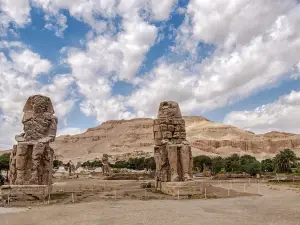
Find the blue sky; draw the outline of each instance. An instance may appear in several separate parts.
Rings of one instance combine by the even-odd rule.
[[[296,0],[237,1],[179,0],[93,0],[89,1],[69,0],[20,0],[8,1],[0,0],[0,102],[0,149],[7,148],[13,143],[13,136],[21,131],[22,108],[26,99],[32,94],[41,93],[51,97],[60,121],[58,134],[74,134],[111,119],[126,119],[155,116],[159,102],[165,100],[174,100],[179,102],[184,115],[201,115],[216,122],[226,123],[260,133],[275,130],[300,133],[297,123],[300,100],[299,70],[300,66],[300,6]]]

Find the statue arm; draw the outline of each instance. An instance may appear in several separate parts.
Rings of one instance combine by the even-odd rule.
[[[53,139],[53,140],[55,139],[57,130],[57,125],[58,121],[57,117],[53,117],[51,123],[49,130],[49,136],[54,138]]]
[[[51,121],[50,127],[49,128],[49,132],[48,136],[43,138],[38,141],[42,143],[46,143],[53,142],[55,140],[57,128],[57,117],[53,117]]]

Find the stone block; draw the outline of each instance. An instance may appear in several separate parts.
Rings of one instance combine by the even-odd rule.
[[[159,118],[161,119],[157,119],[161,122],[158,124],[167,124],[167,119],[165,118]]]
[[[168,131],[168,126],[165,124],[161,124],[160,126],[160,130],[163,131]]]
[[[167,195],[176,196],[179,194],[179,196],[195,195],[199,195],[203,194],[204,190],[203,191],[202,181],[188,181],[184,182],[161,182],[160,186],[158,189]]]
[[[181,130],[181,125],[176,125],[174,128],[175,133],[176,132],[180,132],[182,129]]]
[[[175,139],[179,139],[180,137],[180,132],[174,132],[173,135],[174,140]]]
[[[38,199],[42,200],[46,198],[51,192],[52,188],[52,186],[44,185],[5,185],[1,186],[1,193],[2,199],[7,199],[9,195],[12,201],[14,200],[18,201],[27,200],[33,200]]]
[[[163,137],[163,139],[171,139],[172,137],[172,133],[169,131],[164,131],[163,133],[162,131]]]
[[[168,125],[168,131],[173,132],[174,132],[175,129],[174,125]]]
[[[182,139],[172,139],[172,143],[177,144],[181,144],[182,143]]]
[[[153,131],[155,132],[159,132],[160,130],[160,125],[156,124],[153,126]]]
[[[162,139],[162,133],[160,132],[154,132],[154,138],[157,139]]]
[[[158,139],[154,139],[154,144],[159,146],[160,145],[162,144],[162,139],[160,138]]]
[[[161,123],[160,119],[154,119],[154,125],[159,125]]]
[[[180,138],[182,139],[186,139],[186,132],[180,132]]]
[[[174,120],[171,118],[167,118],[167,124],[169,125],[173,125],[174,124]]]

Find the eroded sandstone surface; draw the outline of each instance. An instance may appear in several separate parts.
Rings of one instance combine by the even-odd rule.
[[[24,114],[22,122],[24,126],[24,133],[16,136],[17,145],[14,144],[10,159],[10,184],[15,185],[46,185],[52,183],[52,173],[53,151],[49,144],[55,140],[57,125],[57,119],[54,115],[54,110],[50,98],[40,95],[35,95],[28,98],[23,110]]]
[[[173,101],[165,101],[160,104],[157,117],[153,122],[154,145],[154,156],[156,164],[156,187],[162,182],[171,182],[185,181],[192,180],[192,156],[190,143],[186,139],[185,121],[182,117],[180,109],[178,103]]]
[[[81,161],[85,161],[89,159],[93,159],[97,157],[101,160],[103,152],[114,156],[114,160],[128,159],[130,157],[149,156],[153,156],[154,141],[153,130],[153,120],[149,118],[139,118],[130,120],[114,120],[105,122],[97,127],[91,128],[81,134],[75,135],[66,135],[57,137],[55,141],[51,144],[58,158],[67,161],[71,158],[73,162]],[[182,116],[185,121],[186,133],[186,138],[191,144],[193,156],[202,154],[215,156],[220,155],[225,156],[233,153],[252,154],[260,159],[274,155],[284,148],[289,148],[294,149],[300,156],[300,135],[280,132],[271,132],[264,134],[256,134],[225,124],[215,123],[201,116]]]

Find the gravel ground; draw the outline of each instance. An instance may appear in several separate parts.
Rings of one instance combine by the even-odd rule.
[[[297,191],[285,186],[281,186],[262,184],[252,184],[247,187],[247,191],[255,193],[258,189],[263,196],[259,196],[232,198],[201,200],[153,200],[145,201],[137,200],[103,201],[62,205],[53,205],[41,207],[35,207],[25,212],[16,213],[0,214],[0,224],[3,225],[96,225],[106,224],[115,225],[121,224],[140,225],[146,224],[150,225],[159,224],[173,225],[180,224],[197,225],[201,224],[214,225],[276,225],[300,225],[300,195]],[[233,189],[240,190],[244,188],[243,184],[238,185],[234,184]]]
[[[0,214],[14,213],[19,212],[25,211],[28,209],[24,208],[6,208],[0,207]]]

